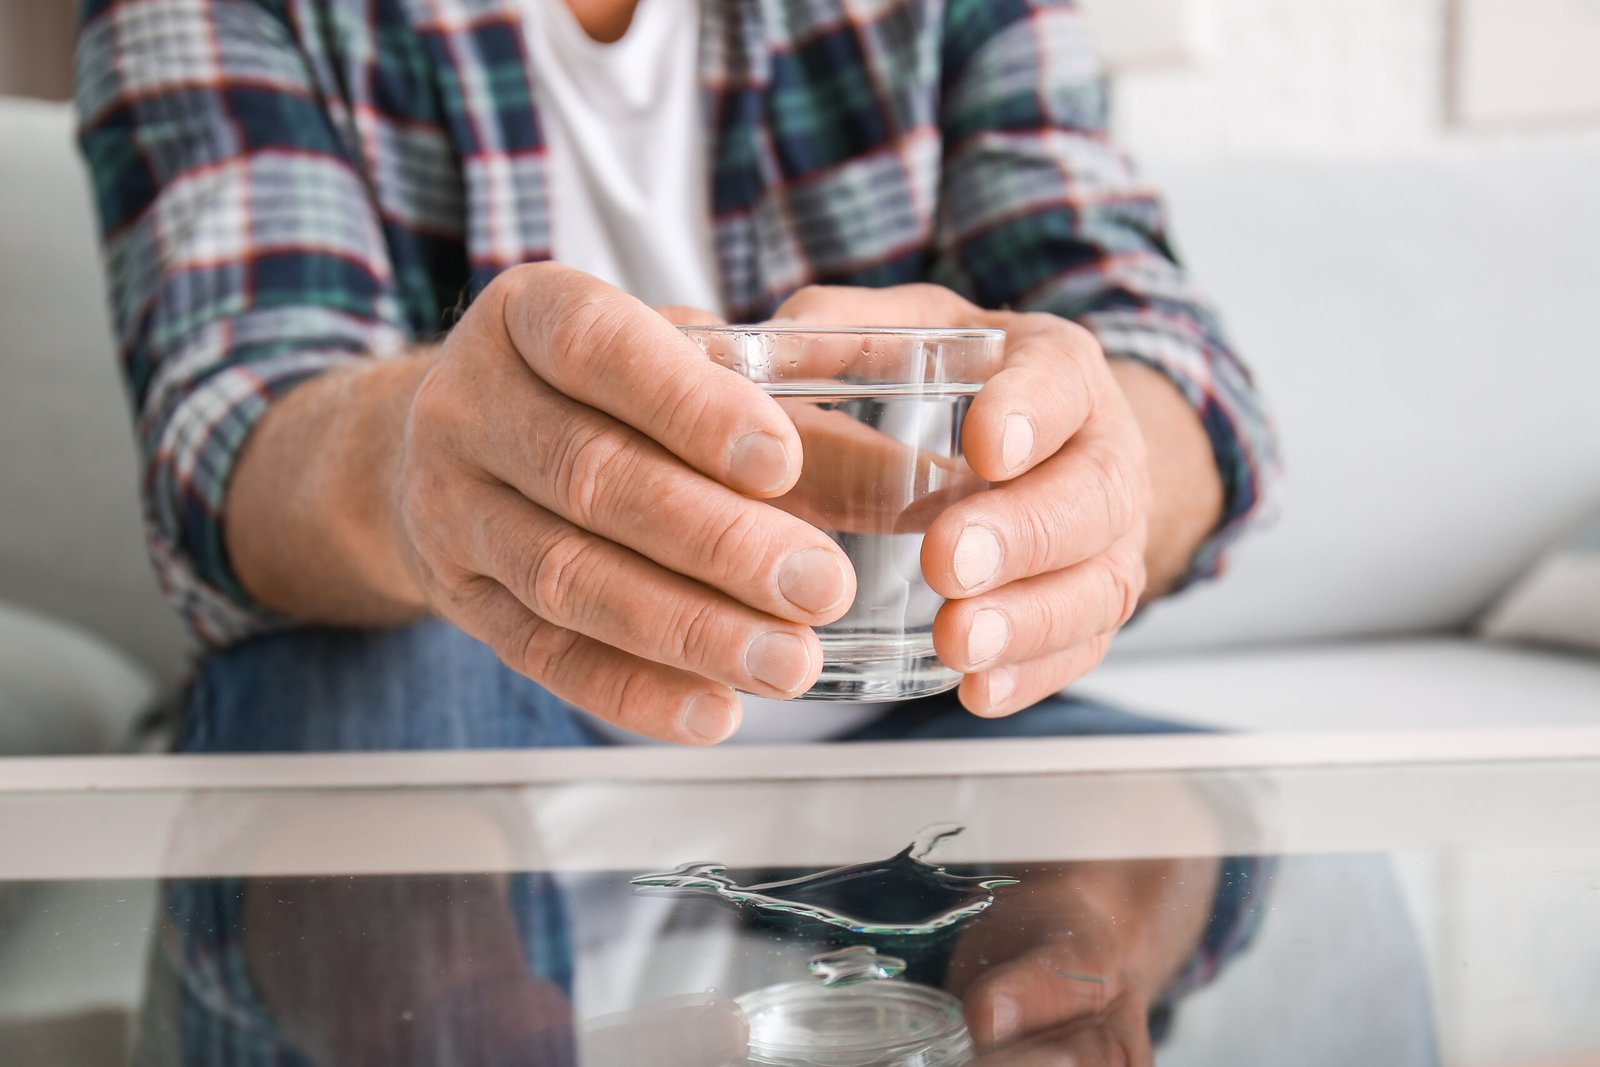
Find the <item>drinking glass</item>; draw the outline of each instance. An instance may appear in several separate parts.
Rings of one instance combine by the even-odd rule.
[[[803,449],[802,471],[792,491],[770,503],[823,529],[844,551],[856,572],[857,592],[849,611],[836,622],[817,628],[826,660],[817,684],[798,699],[820,701],[890,701],[930,695],[955,687],[961,676],[940,662],[933,648],[932,626],[942,599],[929,588],[920,565],[924,531],[946,506],[986,487],[965,462],[962,445],[963,422],[974,396],[1002,363],[1005,331],[985,329],[908,329],[759,326],[696,327],[683,330],[711,359],[757,383],[783,407],[799,431]]]

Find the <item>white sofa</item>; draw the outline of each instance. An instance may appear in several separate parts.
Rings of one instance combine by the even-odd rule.
[[[71,112],[64,106],[0,99],[0,635],[30,630],[29,639],[0,640],[0,754],[97,750],[119,743],[158,695],[172,692],[184,670],[185,648],[180,629],[158,595],[142,544],[131,426],[112,349],[86,177],[72,142]]]
[[[1149,166],[1169,194],[1181,248],[1221,303],[1280,420],[1290,481],[1280,524],[1241,545],[1228,578],[1156,607],[1121,641],[1112,661],[1084,682],[1084,691],[1163,714],[1222,727],[1278,729],[1600,721],[1600,660],[1484,645],[1467,634],[1470,621],[1546,546],[1600,504],[1600,243],[1600,199],[1592,194],[1600,151],[1558,147],[1482,150],[1465,147],[1424,157],[1367,162],[1243,160]],[[54,642],[65,669],[38,649],[0,661],[0,677],[102,678],[93,694],[63,686],[55,738],[35,720],[27,743],[41,752],[103,745],[182,675],[187,647],[172,617],[159,600],[142,552],[130,428],[109,338],[87,189],[66,106],[0,100],[0,502],[0,603],[43,613],[93,636]],[[6,690],[0,686],[0,745],[4,745]],[[111,724],[85,733],[85,716]],[[45,699],[31,681],[30,708]]]
[[[1600,658],[1486,645],[1470,636],[1471,622],[1539,555],[1600,509],[1600,252],[1600,200],[1594,194],[1600,146],[1549,142],[1490,148],[1463,143],[1429,155],[1359,162],[1250,160],[1149,168],[1169,194],[1181,249],[1221,305],[1279,420],[1289,477],[1285,512],[1275,528],[1241,545],[1228,579],[1156,607],[1083,688],[1116,700],[1217,726],[1284,730],[1600,723]]]

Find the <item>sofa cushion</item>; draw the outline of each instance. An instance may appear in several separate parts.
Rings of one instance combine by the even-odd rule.
[[[1492,145],[1464,144],[1386,159],[1227,159],[1147,164],[1169,198],[1179,249],[1218,302],[1281,427],[1287,476],[1285,511],[1279,525],[1241,543],[1227,578],[1158,607],[1118,643],[1127,651],[1443,630],[1464,630],[1531,560],[1586,516],[1600,498],[1600,436],[1593,417],[1600,377],[1592,339],[1600,333],[1600,197],[1594,193],[1600,144],[1553,141]]]
[[[137,495],[138,478],[131,424],[111,338],[85,171],[75,149],[70,106],[0,98],[0,514],[0,598],[80,625],[133,656],[167,685],[182,673],[186,645],[175,616],[160,598],[145,552]]]
[[[0,603],[0,756],[107,753],[127,743],[139,718],[151,708],[157,689],[150,675],[100,639],[78,627]]]
[[[1496,604],[1479,624],[1479,633],[1494,641],[1541,643],[1600,653],[1600,515],[1595,515],[1578,534],[1542,557]]]
[[[1155,656],[1128,656],[1101,666],[1072,691],[1136,711],[1217,729],[1286,732],[1480,728],[1582,727],[1600,725],[1600,660],[1496,645],[1464,637],[1337,644]]]

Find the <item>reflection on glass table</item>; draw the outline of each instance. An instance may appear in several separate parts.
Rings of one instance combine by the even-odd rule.
[[[556,765],[534,753],[141,762],[94,771],[96,791],[36,788],[14,771],[0,801],[0,1057],[9,1065],[100,1063],[91,1052],[64,1056],[60,1024],[14,1011],[8,984],[29,973],[94,973],[139,959],[142,977],[128,1006],[134,1062],[143,1065],[1083,1064],[1578,1065],[1600,1060],[1600,734],[1569,731],[1547,738],[1547,755],[1488,739],[1451,760],[1425,737],[1369,755],[1365,739],[1283,741],[1218,737],[1033,742],[953,759],[950,747],[887,743],[842,759],[824,746],[722,753],[596,752]],[[73,920],[105,936],[7,942],[6,921],[66,888],[103,904]],[[142,924],[111,903],[144,900]]]

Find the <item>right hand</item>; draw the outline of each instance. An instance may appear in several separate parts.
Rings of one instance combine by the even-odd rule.
[[[552,263],[506,271],[481,294],[449,336],[411,401],[393,494],[396,541],[421,598],[437,613],[492,646],[503,661],[560,697],[628,730],[689,745],[719,742],[736,731],[742,713],[735,689],[778,698],[794,697],[814,684],[823,664],[820,643],[810,627],[840,618],[853,600],[856,580],[845,555],[819,529],[762,501],[786,493],[801,473],[801,441],[791,420],[759,387],[710,361],[663,316],[591,276]]]

